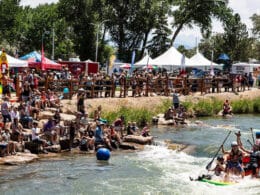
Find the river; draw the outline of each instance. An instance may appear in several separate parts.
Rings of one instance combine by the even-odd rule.
[[[121,194],[132,195],[142,194],[146,195],[177,194],[237,194],[260,194],[260,188],[259,180],[253,180],[245,177],[244,181],[237,184],[224,187],[220,187],[204,183],[189,180],[189,176],[194,177],[206,172],[205,166],[209,163],[227,134],[230,130],[236,132],[240,130],[242,134],[241,138],[248,149],[250,145],[245,141],[251,137],[250,127],[256,128],[260,126],[259,116],[253,115],[240,115],[229,119],[215,118],[207,118],[201,119],[206,125],[175,129],[170,127],[152,127],[152,134],[157,137],[154,145],[146,146],[143,151],[135,152],[112,152],[109,162],[101,162],[97,161],[94,155],[78,155],[66,154],[59,157],[48,159],[43,159],[34,163],[19,166],[9,167],[2,167],[0,174],[0,194],[97,194]],[[164,143],[165,139],[190,144],[193,149],[189,155],[183,152],[178,152],[168,149]],[[230,143],[235,140],[235,136],[232,132],[225,145],[226,150],[230,148]]]

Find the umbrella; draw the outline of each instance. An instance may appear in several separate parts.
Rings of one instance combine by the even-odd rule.
[[[131,65],[129,64],[124,64],[120,66],[120,68],[129,69],[131,68]]]

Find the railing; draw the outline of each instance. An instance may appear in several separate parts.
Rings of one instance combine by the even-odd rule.
[[[212,93],[219,93],[229,91],[235,92],[242,91],[249,87],[248,82],[237,82],[233,77],[227,78],[222,77],[211,79],[213,78],[189,78],[185,77],[181,78],[175,77],[143,78],[127,77],[129,78],[113,79],[103,79],[101,80],[89,79],[75,80],[77,79],[63,80],[48,80],[44,81],[42,85],[39,85],[42,91],[44,88],[45,90],[50,89],[56,92],[62,93],[64,88],[69,88],[69,98],[76,94],[80,88],[84,88],[87,98],[109,97],[146,96],[153,95],[158,95],[169,96],[171,92],[175,91],[184,95],[188,95],[195,92],[200,92],[201,94]],[[19,94],[19,89],[17,93]]]

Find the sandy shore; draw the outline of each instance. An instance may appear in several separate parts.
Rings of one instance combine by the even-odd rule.
[[[167,100],[172,100],[171,96],[166,97],[164,96],[155,96],[151,97],[140,97],[132,98],[134,97],[118,98],[105,98],[85,99],[85,105],[89,113],[91,113],[101,104],[104,111],[114,111],[118,110],[122,107],[133,108],[147,108],[152,110],[162,103],[162,101]],[[237,93],[229,92],[215,93],[203,94],[202,96],[200,92],[191,94],[187,96],[180,95],[180,101],[193,101],[191,102],[197,101],[201,99],[208,99],[215,98],[224,101],[226,99],[230,100],[230,101],[242,99],[252,99],[260,97],[260,89],[256,88],[252,88],[252,89]],[[76,96],[73,96],[72,100],[62,100],[63,108],[64,112],[72,112],[70,113],[76,112]]]

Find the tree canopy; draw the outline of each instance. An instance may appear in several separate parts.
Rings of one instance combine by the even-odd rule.
[[[152,57],[156,57],[172,46],[174,41],[183,28],[191,28],[195,25],[199,27],[204,37],[202,41],[201,47],[205,49],[206,55],[210,55],[204,44],[209,43],[207,47],[210,47],[212,40],[208,41],[212,30],[212,19],[216,18],[223,23],[224,31],[223,35],[217,37],[214,48],[215,52],[226,52],[235,60],[244,60],[257,54],[257,49],[250,49],[250,44],[257,48],[259,44],[255,39],[250,39],[245,25],[241,23],[239,15],[234,13],[228,6],[228,1],[224,0],[133,0],[61,0],[55,4],[48,4],[40,5],[34,8],[26,6],[20,6],[20,0],[0,0],[0,20],[1,28],[0,45],[11,52],[17,51],[21,55],[34,50],[40,50],[43,42],[46,55],[51,58],[52,52],[52,41],[54,38],[55,46],[55,52],[53,57],[56,59],[60,58],[65,59],[72,57],[79,56],[81,60],[92,59],[105,63],[112,53],[116,53],[119,60],[130,62],[132,53],[135,49],[137,61],[143,56],[145,50],[148,50]],[[254,25],[253,32],[259,39],[259,15],[255,14],[251,18]],[[190,56],[193,52],[181,47],[179,48]],[[169,23],[171,17],[173,21],[171,25]],[[244,51],[240,50],[244,47]]]

